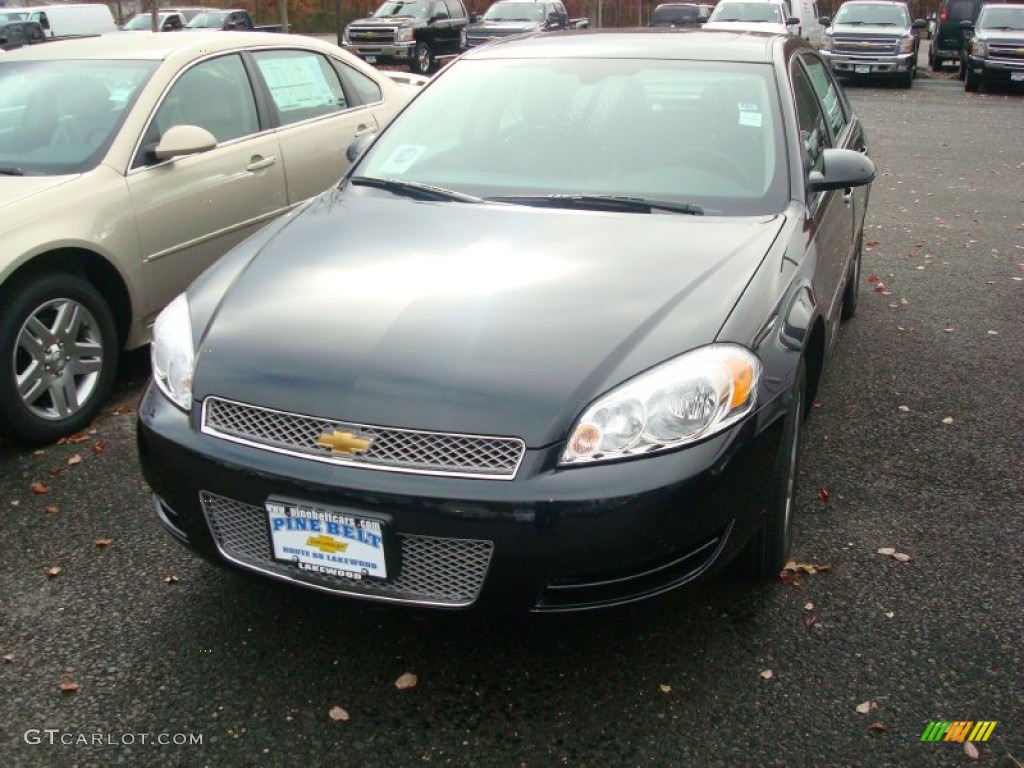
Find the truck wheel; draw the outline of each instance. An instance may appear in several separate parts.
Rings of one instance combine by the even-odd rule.
[[[58,273],[36,278],[5,291],[0,302],[7,308],[0,322],[0,425],[16,439],[29,443],[45,443],[82,430],[92,421],[112,390],[117,369],[119,343],[112,313],[101,295],[90,283],[76,276]]]
[[[942,69],[942,64],[941,60],[934,56],[933,52],[930,48],[928,59],[929,67],[932,72],[940,72]],[[935,46],[931,46],[932,49]]]
[[[976,75],[973,72],[970,68],[965,68],[964,85],[966,92],[978,92],[980,89],[980,78]]]
[[[433,54],[428,44],[423,41],[417,44],[411,64],[411,71],[416,74],[426,75],[430,72],[434,65]]]

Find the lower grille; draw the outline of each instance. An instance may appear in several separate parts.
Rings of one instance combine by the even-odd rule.
[[[289,580],[310,585],[320,590],[381,600],[453,607],[464,607],[472,604],[478,597],[488,570],[494,544],[489,541],[398,534],[392,540],[399,549],[400,566],[398,576],[390,582],[354,581],[340,577],[301,571],[272,559],[265,509],[206,492],[200,492],[200,500],[210,528],[219,550],[230,560],[244,566]]]
[[[997,59],[1010,63],[1017,63],[1024,64],[1024,40],[1019,42],[1009,43],[989,43],[988,54],[990,58]]]
[[[351,43],[356,44],[382,45],[387,44],[393,44],[395,40],[395,29],[392,27],[377,27],[372,29],[360,28],[349,28],[349,39]]]

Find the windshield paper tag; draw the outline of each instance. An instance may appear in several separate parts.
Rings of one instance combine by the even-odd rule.
[[[739,116],[738,124],[742,126],[761,128],[763,118],[761,112],[740,111]]]
[[[398,146],[391,155],[382,165],[379,172],[383,174],[404,173],[418,159],[425,149],[423,145],[406,145]]]

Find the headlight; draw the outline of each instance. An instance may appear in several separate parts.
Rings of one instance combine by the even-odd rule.
[[[575,424],[560,460],[561,465],[619,459],[640,454],[672,449],[708,437],[735,423],[754,409],[761,365],[757,357],[745,348],[729,344],[709,346],[684,354],[641,375],[609,392],[590,405]]]
[[[823,50],[831,51],[833,49],[834,41],[831,35],[826,35],[823,36],[821,48]]]
[[[911,53],[914,49],[914,38],[910,36],[900,38],[899,45],[899,51],[902,53]]]
[[[414,38],[414,30],[411,28],[406,28],[404,29],[398,29],[395,34],[395,42],[411,42]]]
[[[970,54],[982,57],[987,56],[988,43],[985,41],[981,41],[976,39],[971,41],[970,46]]]
[[[186,411],[190,409],[192,400],[192,380],[195,363],[190,314],[187,298],[184,293],[177,296],[158,316],[155,322],[151,347],[152,375],[159,389],[173,402]]]

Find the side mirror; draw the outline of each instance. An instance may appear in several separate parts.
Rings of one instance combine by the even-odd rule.
[[[359,159],[376,137],[376,132],[370,132],[357,137],[348,147],[346,151],[346,156],[349,162],[353,164]]]
[[[217,139],[207,130],[199,126],[182,124],[173,126],[167,130],[153,150],[154,156],[161,161],[171,159],[175,157],[194,154],[209,151],[217,146]]]
[[[786,22],[786,26],[797,26],[801,23],[799,18],[791,16],[791,17],[787,18]]]
[[[818,19],[819,24],[823,27],[827,27],[831,26],[832,22],[831,18],[828,16],[823,16]]]
[[[916,29],[920,29],[927,28],[928,24],[926,20],[922,19],[918,19],[913,22],[912,27]]]
[[[846,149],[826,148],[823,152],[823,162],[822,171],[812,171],[809,175],[809,186],[812,192],[842,189],[867,185],[873,181],[876,175],[876,167],[866,154],[853,150]]]
[[[476,23],[478,20],[478,14],[474,11],[470,12],[468,18],[470,23]]]

